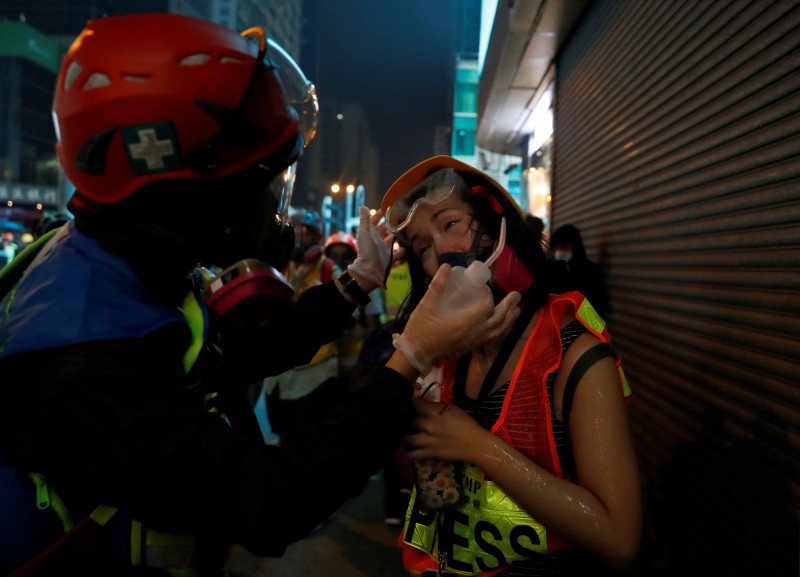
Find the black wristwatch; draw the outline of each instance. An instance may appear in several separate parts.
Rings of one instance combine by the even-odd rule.
[[[355,280],[350,274],[348,270],[346,270],[338,276],[338,280],[342,285],[344,289],[356,302],[359,306],[366,306],[371,300],[368,294],[357,284]]]

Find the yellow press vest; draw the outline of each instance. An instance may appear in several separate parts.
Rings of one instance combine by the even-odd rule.
[[[444,558],[446,570],[463,575],[491,575],[516,562],[571,546],[547,529],[531,516],[498,486],[486,478],[482,469],[467,463],[460,485],[466,503],[445,512],[426,513],[419,507],[415,488],[408,510],[401,540],[405,565],[411,574],[419,574],[426,569],[438,569],[440,555]],[[500,417],[491,430],[495,434],[552,473],[563,478],[551,426],[551,413],[546,384],[548,376],[559,367],[561,360],[560,326],[565,314],[580,321],[589,331],[604,342],[609,343],[610,339],[604,322],[583,296],[574,292],[551,298],[540,311],[538,320],[516,367],[503,403]],[[454,370],[452,361],[446,368],[443,379],[447,398],[452,396]],[[617,364],[623,395],[628,397],[630,390],[617,358]]]

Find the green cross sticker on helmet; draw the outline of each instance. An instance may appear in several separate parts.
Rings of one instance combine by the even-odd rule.
[[[181,169],[182,165],[176,138],[172,125],[168,122],[152,124],[119,128],[129,160],[132,172],[138,175],[142,175]]]

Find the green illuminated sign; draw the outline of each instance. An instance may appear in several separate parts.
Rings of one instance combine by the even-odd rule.
[[[58,43],[46,35],[21,22],[0,22],[0,57],[17,57],[24,58],[56,74],[60,65],[60,53]]]

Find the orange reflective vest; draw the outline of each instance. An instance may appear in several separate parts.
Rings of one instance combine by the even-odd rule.
[[[496,574],[513,562],[552,552],[572,546],[534,519],[476,466],[467,463],[461,483],[462,493],[468,496],[467,503],[445,513],[424,513],[416,503],[416,493],[412,496],[400,542],[403,549],[404,565],[411,575],[417,575],[428,569],[438,569],[440,554],[448,571],[471,576]],[[499,417],[490,431],[554,475],[563,478],[562,466],[559,460],[552,430],[551,409],[547,387],[548,376],[559,368],[562,355],[560,332],[564,317],[580,321],[588,331],[605,343],[611,343],[605,323],[581,293],[572,292],[550,297],[539,311],[538,319],[512,376]],[[452,400],[455,360],[445,365],[443,401]],[[630,389],[617,357],[617,367],[624,397],[630,395]]]

